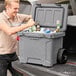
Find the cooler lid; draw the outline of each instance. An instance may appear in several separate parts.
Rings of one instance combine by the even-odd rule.
[[[67,18],[67,11],[68,5],[66,4],[37,4],[33,6],[32,10],[32,14],[33,18],[35,21],[35,22],[40,23],[38,24],[42,27],[49,27],[53,29],[55,29],[57,26],[57,24],[56,24],[58,20],[59,20],[59,21],[61,25],[60,29],[61,27],[61,29],[59,30],[64,31],[66,30]]]

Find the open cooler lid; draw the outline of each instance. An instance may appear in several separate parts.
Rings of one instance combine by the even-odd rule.
[[[55,29],[57,27],[56,22],[57,24],[57,20],[59,20],[61,25],[60,29],[61,27],[60,31],[65,31],[66,30],[67,20],[67,11],[68,5],[66,4],[37,4],[33,6],[32,10],[32,14],[33,18],[35,21],[36,22],[38,22],[41,27],[49,27],[53,29]]]

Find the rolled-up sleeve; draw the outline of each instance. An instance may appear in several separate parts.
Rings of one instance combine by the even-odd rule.
[[[22,21],[26,22],[31,18],[33,17],[30,15],[22,14],[18,14],[18,18]]]

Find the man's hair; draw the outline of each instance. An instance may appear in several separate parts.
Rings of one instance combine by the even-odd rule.
[[[12,4],[10,3],[13,2],[19,3],[21,1],[19,0],[5,0],[5,6]]]

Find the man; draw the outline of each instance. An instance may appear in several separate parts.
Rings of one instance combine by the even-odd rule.
[[[17,0],[5,0],[5,11],[4,9],[2,13],[0,13],[0,76],[7,76],[7,69],[9,69],[11,71],[12,75],[13,76],[15,76],[14,72],[15,72],[11,65],[11,62],[17,60],[18,59],[16,54],[17,42],[17,38],[16,40],[17,36],[17,32],[21,31],[25,29],[34,25],[35,23],[30,15],[28,15],[18,14],[19,8],[19,2],[21,1]],[[25,24],[20,24],[24,22],[25,22],[27,23]]]

